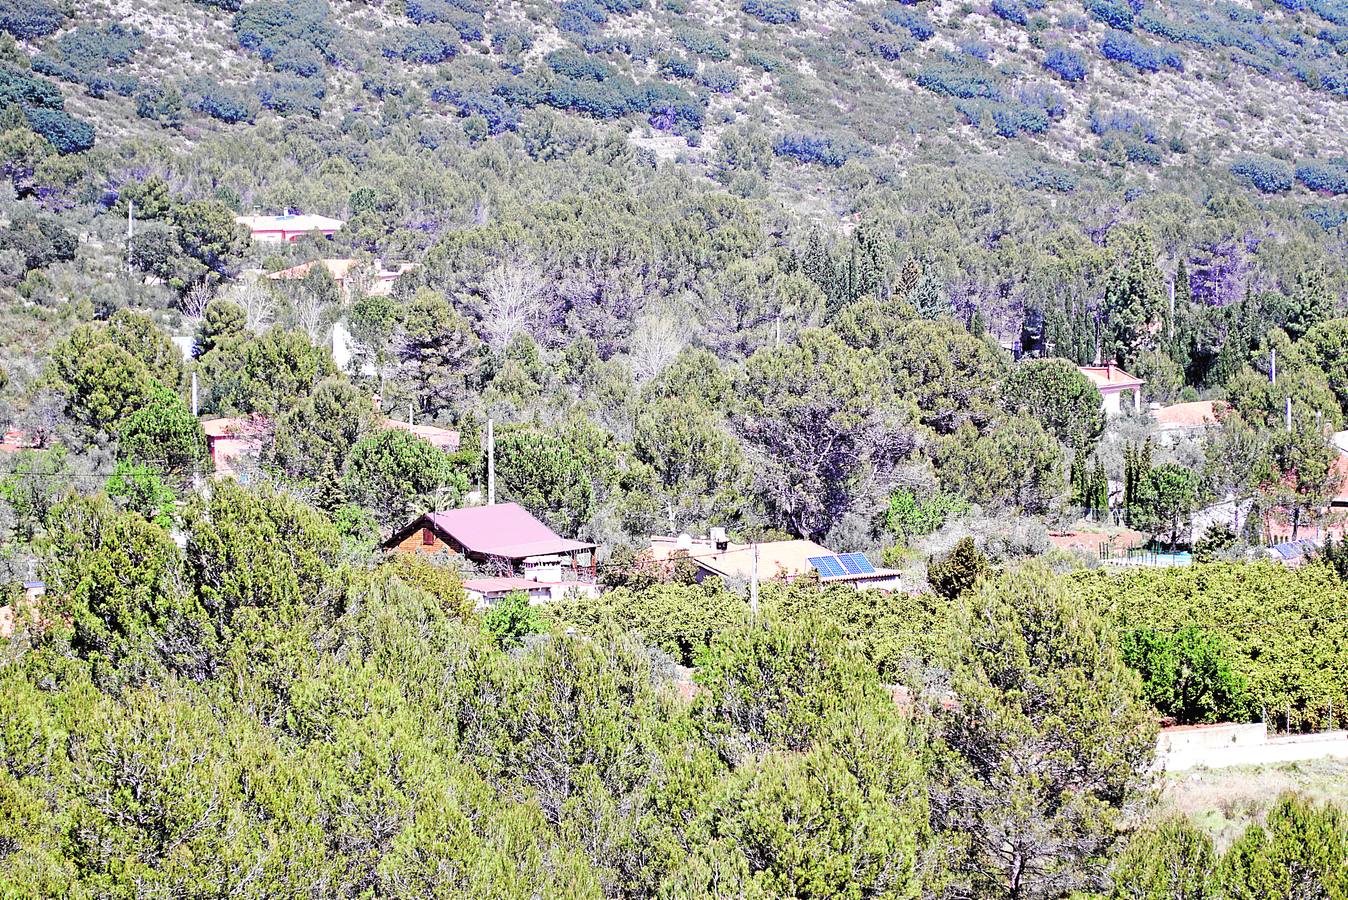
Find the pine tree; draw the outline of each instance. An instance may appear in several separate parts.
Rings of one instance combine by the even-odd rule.
[[[986,333],[987,329],[986,322],[982,313],[981,309],[975,309],[970,318],[968,329],[972,336],[982,338]]]
[[[1106,286],[1105,303],[1105,352],[1108,358],[1125,368],[1133,364],[1141,352],[1156,349],[1166,323],[1168,302],[1161,274],[1155,263],[1155,251],[1150,232],[1143,227],[1120,231],[1117,243],[1119,258]]]

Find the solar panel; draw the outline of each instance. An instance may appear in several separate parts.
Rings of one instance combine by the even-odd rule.
[[[842,566],[837,557],[832,556],[808,557],[808,562],[819,572],[821,576],[826,578],[835,577],[841,577],[847,575],[846,571]]]
[[[841,564],[848,574],[854,575],[875,574],[876,570],[866,557],[860,553],[841,554],[838,558]]]

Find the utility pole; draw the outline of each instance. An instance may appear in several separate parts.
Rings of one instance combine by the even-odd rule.
[[[752,618],[756,621],[759,613],[759,551],[756,541],[752,546],[751,578],[750,585],[750,605]]]
[[[1276,385],[1277,368],[1276,365],[1276,348],[1270,348],[1270,381],[1272,385]]]
[[[1168,283],[1169,314],[1168,325],[1168,337],[1173,340],[1175,325],[1174,323],[1175,317],[1176,284],[1173,276]]]
[[[413,403],[409,400],[408,409],[408,425],[411,426],[414,424],[413,419]]]
[[[132,241],[134,234],[134,201],[129,199],[128,204],[127,256],[128,275],[132,274],[134,270],[133,265],[133,248]]]
[[[494,455],[494,421],[489,417],[487,425],[487,477],[488,481],[487,490],[487,506],[495,505],[495,478]]]
[[[199,416],[199,403],[198,376],[197,372],[193,370],[191,378],[191,399],[192,413],[194,417]]]
[[[1290,396],[1285,399],[1285,411],[1286,429],[1289,433],[1293,430],[1292,419],[1292,402]]]

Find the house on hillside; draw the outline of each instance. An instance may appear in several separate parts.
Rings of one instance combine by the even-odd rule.
[[[248,227],[254,241],[265,243],[279,243],[294,242],[306,235],[317,233],[329,239],[346,225],[343,220],[318,215],[287,213],[280,215],[237,216],[235,221]]]
[[[1158,434],[1195,434],[1220,426],[1219,415],[1224,411],[1225,405],[1211,401],[1192,401],[1153,409],[1153,415],[1156,421]]]
[[[1124,401],[1130,398],[1133,411],[1141,411],[1141,388],[1146,382],[1131,375],[1112,363],[1099,366],[1078,366],[1079,371],[1095,384],[1102,396],[1104,413],[1111,417],[1121,415],[1124,411]]]
[[[257,418],[232,418],[223,417],[204,420],[202,424],[213,469],[216,476],[230,478],[246,483],[261,454],[264,440],[270,429],[270,422]]]
[[[512,593],[523,593],[534,606],[553,600],[553,590],[551,585],[522,578],[502,576],[490,576],[464,579],[463,586],[468,597],[479,610],[491,607]]]
[[[776,580],[788,583],[802,577],[816,576],[825,584],[848,583],[859,589],[897,590],[900,586],[899,572],[876,568],[860,553],[838,554],[810,540],[771,541],[754,544],[732,544],[718,528],[710,538],[704,540],[685,535],[651,538],[650,551],[655,562],[671,562],[683,554],[697,566],[697,580],[712,576],[748,581],[752,576],[756,554],[759,580]]]
[[[442,428],[434,426],[413,424],[389,418],[383,422],[383,427],[404,431],[422,438],[437,448],[447,453],[456,453],[460,447],[460,433],[456,430]]]
[[[570,591],[596,595],[596,545],[559,536],[518,504],[506,503],[427,513],[396,532],[383,546],[388,551],[435,554],[446,553],[462,555],[493,579],[519,580],[545,586],[551,599],[560,599]],[[490,585],[483,584],[474,589],[485,599],[494,591]],[[513,589],[493,580],[495,588]]]
[[[1193,512],[1190,518],[1190,545],[1197,543],[1214,527],[1226,527],[1238,536],[1247,530],[1249,517],[1254,508],[1254,497],[1239,498],[1229,497],[1223,500],[1207,505]]]
[[[39,441],[32,435],[25,431],[15,428],[11,428],[3,433],[0,437],[0,453],[16,453],[28,450],[36,450],[41,449]]]
[[[1290,568],[1296,568],[1313,558],[1319,550],[1319,543],[1310,539],[1299,539],[1279,543],[1266,548],[1265,552],[1268,558]]]
[[[324,267],[337,285],[342,299],[349,302],[356,294],[361,293],[371,296],[390,296],[398,279],[414,267],[410,264],[403,264],[394,269],[386,269],[381,261],[375,261],[372,267],[362,267],[359,260],[347,258],[334,258],[308,262],[266,275],[267,280],[278,281],[289,281],[302,280],[317,266]]]

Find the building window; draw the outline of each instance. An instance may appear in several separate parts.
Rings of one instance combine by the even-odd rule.
[[[435,544],[436,540],[433,530],[428,527],[422,528],[422,544],[425,546],[431,546]]]

